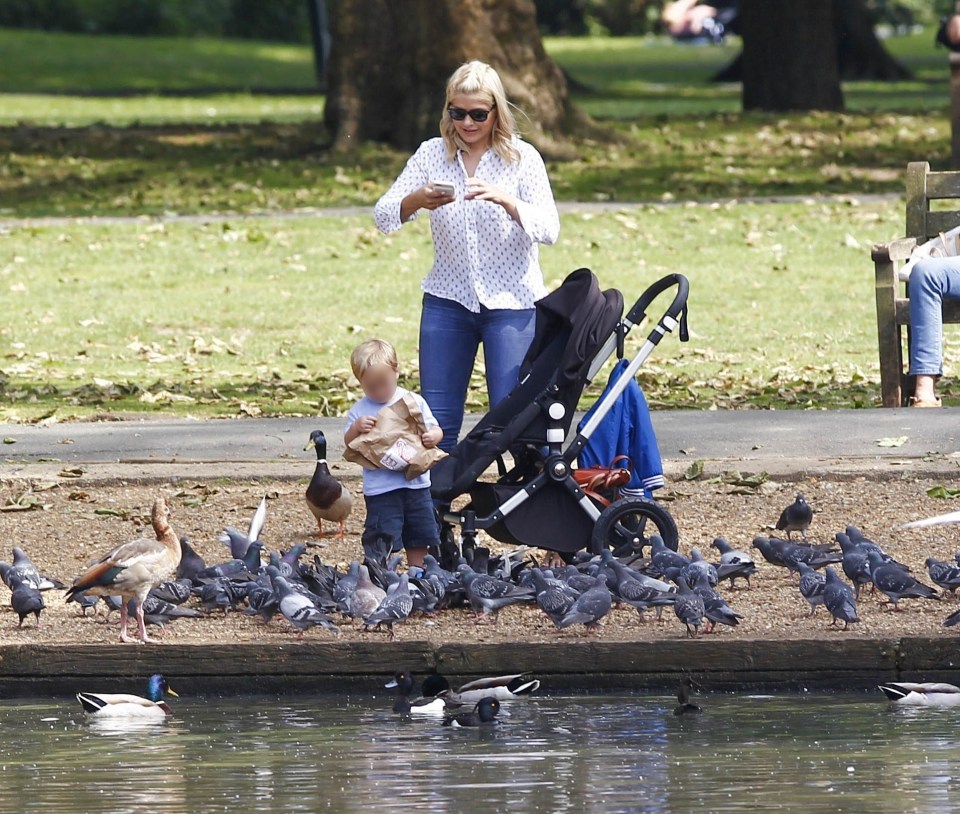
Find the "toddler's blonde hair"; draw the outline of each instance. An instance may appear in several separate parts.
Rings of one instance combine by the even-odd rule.
[[[385,365],[399,373],[399,365],[395,348],[387,341],[380,339],[371,339],[363,342],[354,349],[351,355],[351,367],[356,378],[359,382],[368,369],[375,366]]]

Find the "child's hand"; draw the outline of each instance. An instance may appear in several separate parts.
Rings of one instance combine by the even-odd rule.
[[[377,422],[376,416],[364,416],[359,418],[354,422],[353,429],[358,434],[362,434],[368,432],[374,428]]]
[[[425,431],[421,436],[421,442],[425,448],[429,449],[437,446],[443,437],[443,430],[438,427]]]

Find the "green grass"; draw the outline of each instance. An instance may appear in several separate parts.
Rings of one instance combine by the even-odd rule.
[[[432,256],[426,223],[421,221],[388,238],[376,232],[369,217],[234,220],[226,223],[84,223],[6,229],[0,236],[0,282],[11,318],[0,331],[0,419],[29,421],[52,413],[62,419],[102,412],[161,411],[195,415],[337,413],[358,395],[346,369],[349,351],[360,340],[378,334],[396,343],[409,381],[416,387],[416,342],[421,278]],[[551,287],[577,266],[593,267],[604,286],[619,287],[629,302],[660,275],[679,270],[691,278],[690,343],[682,346],[674,336],[662,343],[641,377],[651,401],[659,407],[865,406],[877,403],[877,367],[869,244],[899,232],[902,206],[893,202],[865,204],[812,202],[808,204],[644,207],[606,213],[564,215],[560,244],[543,250],[544,273]],[[646,326],[631,337],[631,351],[646,334]]]
[[[17,420],[135,411],[204,415],[336,413],[357,396],[345,364],[354,343],[376,333],[396,342],[414,387],[419,284],[432,256],[425,220],[387,239],[375,232],[370,217],[269,217],[270,213],[352,203],[369,207],[399,170],[407,154],[367,145],[347,157],[328,154],[321,97],[299,93],[313,83],[308,48],[191,40],[131,40],[0,31],[4,95],[0,111],[0,216],[262,213],[267,217],[216,222],[107,222],[0,226],[0,288],[9,317],[0,324],[0,419]],[[662,344],[642,375],[646,391],[657,407],[865,406],[878,403],[875,321],[869,245],[902,232],[902,202],[839,203],[818,196],[900,191],[906,161],[925,158],[942,167],[949,153],[946,58],[923,36],[888,43],[917,71],[917,79],[895,86],[856,82],[845,87],[850,110],[843,114],[765,115],[738,113],[737,89],[705,82],[736,49],[685,48],[647,40],[550,40],[547,47],[581,85],[577,101],[622,137],[616,145],[580,142],[578,160],[548,162],[558,199],[593,201],[724,200],[728,203],[651,206],[597,214],[565,214],[560,244],[542,252],[549,285],[584,264],[631,299],[661,274],[680,270],[691,278],[691,343],[683,347],[673,338]],[[733,200],[766,195],[810,196],[808,203],[744,204]],[[249,93],[261,85],[296,93]],[[948,379],[944,395],[955,400],[960,394]]]

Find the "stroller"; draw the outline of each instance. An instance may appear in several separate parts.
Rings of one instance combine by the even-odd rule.
[[[451,548],[453,527],[460,526],[463,551],[475,546],[477,532],[482,529],[498,541],[552,550],[567,559],[586,548],[596,555],[606,548],[639,554],[649,541],[648,525],[652,524],[667,545],[676,551],[679,533],[671,514],[653,500],[643,497],[622,497],[604,506],[577,484],[574,464],[595,430],[664,335],[678,326],[681,341],[688,341],[687,314],[688,280],[680,274],[667,275],[649,287],[623,318],[623,295],[613,288],[601,293],[596,277],[586,268],[572,272],[558,289],[537,302],[535,337],[520,369],[520,381],[431,472],[433,498],[448,505],[464,493],[471,499],[463,510],[443,512],[444,548]],[[636,355],[606,391],[589,419],[563,448],[582,392],[615,350],[621,360],[624,355],[624,339],[656,297],[676,285],[677,290],[667,310]],[[494,461],[499,469],[495,483],[478,480]],[[510,451],[514,464],[508,471],[503,456]]]

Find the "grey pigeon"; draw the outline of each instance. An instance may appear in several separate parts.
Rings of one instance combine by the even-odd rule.
[[[781,558],[785,567],[793,573],[799,573],[798,563],[803,562],[816,570],[828,564],[842,563],[843,557],[842,552],[832,551],[825,551],[821,548],[800,543],[795,543],[789,541],[770,541],[779,548]]]
[[[367,566],[361,564],[357,583],[349,604],[351,617],[365,619],[375,612],[386,596],[386,592],[371,581]]]
[[[837,532],[835,538],[840,545],[843,553],[842,570],[854,585],[855,597],[858,599],[861,586],[872,583],[871,570],[867,552],[852,541],[847,533]]]
[[[364,621],[364,628],[376,627],[378,630],[384,623],[387,627],[390,639],[396,638],[392,625],[402,622],[408,618],[413,609],[414,601],[410,593],[408,574],[403,574],[397,583],[391,585],[380,605]]]
[[[744,552],[735,549],[723,538],[718,537],[710,544],[721,553],[720,561],[716,568],[719,582],[729,578],[731,590],[735,587],[736,578],[745,578],[749,590],[750,586],[750,577],[757,572],[757,567],[752,557]]]
[[[785,565],[779,548],[774,544],[774,540],[758,535],[752,540],[752,547],[759,550],[764,559],[771,564],[781,566]]]
[[[929,556],[924,562],[931,580],[939,586],[945,591],[950,591],[955,597],[957,588],[960,587],[960,565],[954,562],[941,561]]]
[[[849,623],[855,623],[860,621],[857,615],[855,595],[853,589],[839,578],[831,566],[827,566],[825,571],[826,575],[826,582],[824,590],[824,604],[832,617],[831,627],[835,626],[840,620],[844,622],[843,630],[847,631]]]
[[[616,589],[616,595],[622,601],[634,607],[637,611],[641,621],[645,621],[644,611],[652,607],[657,608],[657,619],[660,621],[663,607],[674,604],[676,592],[663,583],[656,585],[656,581],[649,578],[645,581],[638,580],[631,571],[618,561],[614,560],[612,566],[618,578]]]
[[[532,589],[518,586],[511,583],[478,573],[468,565],[462,564],[458,568],[468,600],[476,616],[492,614],[495,622],[500,609],[508,605],[536,599]]]
[[[824,603],[824,591],[826,583],[826,576],[813,569],[805,563],[799,563],[800,580],[799,587],[801,595],[810,605],[811,610],[808,615],[812,616],[815,612],[817,607]]]
[[[316,626],[320,626],[339,635],[339,629],[327,615],[316,607],[306,596],[296,593],[285,578],[278,576],[273,580],[279,597],[279,608],[281,613],[298,631],[298,638],[302,638],[306,629]]]
[[[704,601],[693,589],[685,583],[681,583],[673,605],[674,611],[679,620],[685,624],[687,638],[693,638],[699,636],[700,630],[705,612]]]
[[[960,609],[951,614],[947,617],[943,624],[947,627],[951,627],[957,625],[960,621]]]
[[[557,626],[562,629],[575,624],[584,624],[588,631],[599,631],[599,621],[608,614],[612,606],[612,598],[607,583],[606,576],[602,574],[597,576],[593,587],[580,595]]]
[[[43,575],[25,552],[20,547],[13,547],[12,551],[13,559],[12,565],[2,570],[3,580],[12,591],[17,585],[25,584],[39,591],[43,591],[55,588],[62,589],[66,587],[62,582]]]
[[[713,588],[708,582],[706,574],[701,573],[691,587],[702,598],[704,605],[704,614],[710,626],[703,632],[711,634],[714,630],[717,623],[733,627],[737,626],[742,616],[734,611],[719,594]]]
[[[651,555],[650,564],[648,569],[649,573],[655,576],[662,576],[672,568],[681,569],[690,563],[690,559],[669,548],[659,535],[651,535],[650,539],[651,547]]]
[[[348,573],[339,577],[333,589],[333,598],[337,605],[338,610],[345,615],[350,615],[350,605],[359,577],[360,563],[355,560],[350,563]]]
[[[940,597],[934,589],[920,582],[897,565],[890,563],[885,563],[877,552],[871,551],[868,555],[868,559],[871,569],[872,580],[877,589],[888,597],[889,602],[880,604],[888,605],[892,604],[894,611],[900,610],[898,602],[903,598],[920,598],[931,599],[939,601]]]
[[[206,565],[202,557],[192,548],[187,537],[183,536],[179,538],[181,553],[181,558],[175,575],[177,579],[185,578],[192,580],[196,577],[196,575],[205,569]]]
[[[43,597],[39,590],[30,582],[26,580],[14,584],[11,596],[11,605],[19,618],[18,628],[21,628],[25,617],[32,613],[36,616],[36,627],[40,627],[40,615],[45,606]]]
[[[84,592],[77,592],[66,599],[67,603],[75,602],[80,606],[83,616],[86,616],[86,610],[93,607],[96,616],[96,607],[100,599],[99,595],[89,595]]]
[[[536,601],[538,606],[557,628],[560,629],[560,622],[576,601],[577,596],[566,584],[556,580],[548,580],[540,568],[533,568],[531,574],[536,592]]]
[[[813,520],[813,510],[806,501],[803,494],[797,494],[795,501],[783,510],[775,528],[780,531],[786,531],[789,540],[792,532],[799,531],[806,541],[806,533]]]
[[[714,565],[706,561],[699,549],[695,547],[691,548],[690,562],[680,570],[680,578],[686,580],[691,586],[696,584],[700,574],[704,575],[711,586],[715,586],[718,582],[718,575],[717,570]]]

